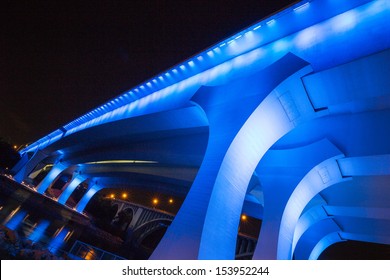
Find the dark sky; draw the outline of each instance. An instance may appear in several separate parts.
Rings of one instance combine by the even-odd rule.
[[[7,1],[0,6],[0,137],[14,144],[23,144],[34,141],[127,90],[248,26],[295,1],[289,0],[278,1],[272,0],[235,1],[189,0],[167,1],[112,1]]]

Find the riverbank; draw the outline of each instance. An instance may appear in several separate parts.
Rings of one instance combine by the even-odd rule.
[[[54,254],[40,244],[38,243],[34,243],[30,240],[26,238],[21,238],[17,232],[3,225],[0,225],[0,259],[3,260],[58,260],[73,259],[65,252],[61,252],[61,254]]]
[[[0,222],[1,226],[0,237],[0,259],[69,259],[68,251],[69,253],[76,242],[82,242],[109,252],[119,255],[123,255],[123,240],[97,227],[86,214],[82,214],[69,207],[60,204],[51,198],[37,193],[31,186],[20,184],[6,176],[0,174]]]

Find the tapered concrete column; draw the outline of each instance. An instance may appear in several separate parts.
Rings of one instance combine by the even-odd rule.
[[[341,230],[337,223],[333,219],[327,218],[329,219],[324,219],[316,223],[309,228],[303,235],[297,245],[293,255],[294,255],[296,260],[305,260],[309,259],[311,253],[318,242],[325,236],[331,233],[336,232],[340,232]]]
[[[83,176],[79,175],[77,175],[73,177],[71,182],[70,183],[65,189],[62,193],[58,198],[58,202],[64,205],[71,195],[78,185],[79,185],[84,182],[87,178]]]
[[[225,155],[217,176],[214,186],[204,225],[201,245],[198,258],[205,259],[234,259],[238,226],[242,207],[250,180],[260,160],[272,145],[302,122],[316,117],[316,114],[311,106],[299,77],[311,71],[309,66],[291,76],[273,90],[262,102],[251,115],[238,132]],[[230,199],[220,199],[226,196]]]
[[[136,229],[135,227],[137,224],[144,210],[144,209],[140,207],[133,213],[133,217],[131,221],[126,230],[126,234],[125,243],[128,243],[132,241],[133,234]]]
[[[293,254],[295,253],[294,252],[298,242],[303,235],[312,225],[321,220],[332,218],[328,214],[325,209],[326,204],[325,200],[324,203],[309,209],[300,217],[295,230],[294,235],[292,247]]]
[[[343,242],[346,240],[343,240],[337,232],[333,232],[323,237],[317,244],[312,251],[312,252],[309,257],[309,260],[317,260],[321,253],[327,248],[333,244],[341,242]]]
[[[306,65],[298,58],[289,56],[283,64],[276,63],[271,67],[255,75],[234,81],[226,85],[214,88],[204,88],[199,91],[195,101],[202,106],[208,117],[210,124],[210,134],[207,150],[202,165],[187,197],[175,219],[150,259],[190,259],[205,258],[230,259],[234,258],[235,245],[241,211],[249,181],[258,162],[267,149],[280,137],[294,127],[294,123],[288,118],[290,117],[297,121],[314,113],[304,93],[300,77],[312,71],[310,67],[297,72],[288,82],[279,88],[280,83],[293,73]],[[282,106],[290,106],[289,102],[296,98],[284,93],[289,90],[297,90],[300,97],[294,102],[295,110],[290,110],[290,114],[296,114],[299,109],[302,115],[288,116]],[[282,128],[275,133],[275,124],[271,121],[264,121],[272,117]],[[252,145],[257,139],[261,150],[252,149]],[[231,186],[237,178],[240,186]],[[247,123],[250,116],[250,122],[243,131],[242,126]],[[236,152],[235,148],[247,150],[240,155],[241,150]],[[268,139],[261,140],[263,135],[268,135]],[[239,91],[244,95],[237,95]],[[252,127],[256,132],[252,133]],[[223,197],[229,197],[224,201]]]
[[[41,161],[48,156],[47,155],[41,151],[37,151],[30,159],[27,153],[24,154],[17,164],[13,167],[12,172],[14,172],[14,179],[19,183],[26,179],[27,177],[34,169],[40,161]]]
[[[312,250],[308,259],[311,260],[317,260],[323,251],[333,244],[350,240],[365,242],[376,243],[390,245],[390,237],[387,235],[380,232],[376,234],[370,234],[347,233],[338,231],[330,233],[322,238],[315,246]]]
[[[129,223],[129,228],[134,228],[140,218],[142,213],[145,210],[142,208],[138,208],[135,213],[134,212],[133,218],[130,224]]]
[[[52,184],[59,174],[63,172],[68,166],[60,162],[56,164],[55,164],[49,172],[42,181],[38,184],[37,188],[37,192],[41,194],[43,194]]]
[[[357,205],[353,207],[325,205],[310,208],[300,217],[295,229],[292,251],[295,255],[296,259],[305,259],[317,257],[324,249],[330,245],[329,241],[334,239],[330,239],[324,238],[333,232],[336,232],[345,239],[387,244],[390,242],[390,238],[383,232],[376,230],[374,225],[380,221],[386,223],[385,221],[390,219],[389,208],[383,208],[371,207],[363,203],[364,207]],[[388,167],[390,163],[390,155],[379,155],[360,157],[348,157],[339,159],[338,164],[343,176],[355,178],[354,180],[358,180],[359,176],[365,177],[386,176],[390,173]],[[343,230],[337,226],[337,220],[341,218],[344,220],[353,220],[354,226],[349,228],[344,225]]]
[[[113,206],[116,205],[118,206],[118,208],[111,222],[112,223],[117,219],[119,214],[123,209],[125,206],[125,204],[120,202],[115,203]]]
[[[26,153],[22,155],[22,156],[15,166],[13,167],[11,171],[13,175],[14,180],[20,183],[21,182],[24,180],[25,176],[24,176],[25,174],[26,166],[29,160],[29,157],[27,153]]]
[[[297,228],[302,228],[300,235],[296,229],[294,239],[298,240],[297,246],[292,248],[296,259],[304,259],[302,260],[317,258],[327,247],[334,243],[330,243],[331,239],[325,238],[334,232],[339,236],[333,242],[340,242],[340,239],[345,240],[351,240],[376,243],[389,244],[390,240],[386,231],[378,231],[368,225],[371,223],[382,222],[387,224],[390,219],[390,213],[388,208],[364,207],[327,206],[322,206],[314,207],[304,213],[299,220]],[[354,228],[353,232],[351,229],[343,227],[343,230],[336,224],[339,218],[346,220],[352,219],[356,223],[360,224]]]
[[[291,195],[285,207],[281,221],[278,240],[278,250],[277,259],[292,259],[292,247],[294,234],[299,218],[303,212],[304,209],[313,197],[314,197],[319,193],[330,186],[350,179],[352,178],[344,178],[341,174],[337,159],[344,156],[340,155],[329,159],[314,167],[300,182]]]
[[[76,207],[76,211],[82,213],[89,202],[95,194],[103,188],[103,187],[98,185],[95,183],[90,183],[90,185],[87,191],[78,203]]]
[[[309,145],[293,149],[273,150],[267,153],[257,168],[257,172],[262,184],[264,195],[264,213],[261,230],[256,249],[252,259],[277,259],[278,239],[282,216],[286,205],[295,188],[302,179],[312,168],[330,157],[342,154],[329,140],[324,139]]]

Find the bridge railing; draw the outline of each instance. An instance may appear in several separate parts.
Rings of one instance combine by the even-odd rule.
[[[257,239],[256,239],[252,237],[241,234],[239,234],[237,238],[236,250],[236,254],[235,259],[240,260],[248,260],[252,259],[257,242]]]
[[[70,255],[76,259],[95,260],[125,260],[124,258],[96,247],[83,242],[77,240],[73,245],[70,251],[69,252]]]

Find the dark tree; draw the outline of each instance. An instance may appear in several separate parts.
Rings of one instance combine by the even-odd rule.
[[[13,149],[13,146],[1,139],[0,140],[0,169],[10,169],[19,161],[20,157],[19,153]]]

